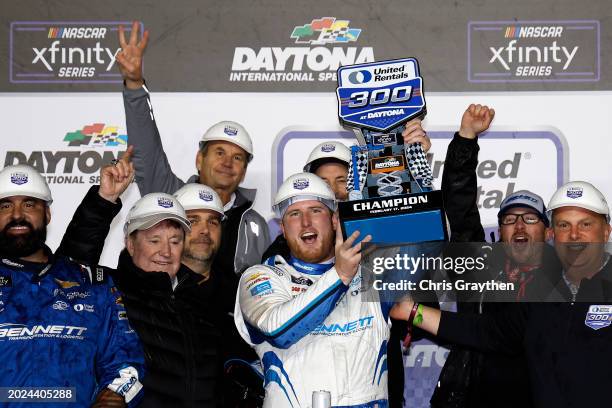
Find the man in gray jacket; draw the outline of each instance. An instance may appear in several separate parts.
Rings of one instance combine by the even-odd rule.
[[[214,125],[204,133],[195,157],[198,174],[188,178],[187,183],[198,182],[212,187],[219,195],[223,203],[226,219],[222,225],[222,241],[212,269],[228,274],[232,271],[237,275],[250,266],[259,263],[263,253],[270,243],[268,227],[265,219],[252,208],[256,191],[238,187],[245,177],[248,164],[253,156],[252,140],[243,126],[235,122],[223,121]],[[174,174],[168,162],[155,121],[149,96],[142,74],[142,62],[148,39],[148,31],[144,32],[142,38],[138,39],[138,23],[134,22],[128,42],[121,27],[119,34],[121,51],[116,58],[125,86],[123,93],[127,127],[130,143],[135,146],[133,160],[136,171],[136,181],[142,195],[152,192],[160,192],[173,193],[186,183]],[[232,276],[232,280],[237,280],[238,276]]]

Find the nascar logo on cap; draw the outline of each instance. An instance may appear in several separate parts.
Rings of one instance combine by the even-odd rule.
[[[229,136],[236,136],[238,132],[238,129],[234,127],[228,125],[227,127],[226,125],[223,132]]]
[[[567,190],[566,194],[568,198],[576,199],[582,197],[583,193],[583,189],[580,187],[571,187]]]
[[[171,208],[175,205],[174,204],[172,200],[167,198],[159,197],[157,201],[159,206],[165,208]]]
[[[302,190],[308,187],[309,185],[309,181],[306,179],[297,179],[293,181],[293,185],[294,189],[301,190]]]
[[[28,182],[28,175],[25,173],[20,172],[16,172],[11,174],[11,183],[18,185],[22,185]]]
[[[321,147],[321,151],[327,153],[329,153],[336,150],[335,146],[331,144],[325,144]]]
[[[202,190],[200,191],[199,192],[199,196],[201,200],[206,201],[212,201],[213,199],[213,197],[211,193],[207,191]]]

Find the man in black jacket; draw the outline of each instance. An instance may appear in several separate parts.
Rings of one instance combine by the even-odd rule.
[[[504,255],[494,256],[496,262],[488,263],[497,280],[516,283],[516,291],[508,295],[508,301],[524,299],[526,290],[532,285],[536,276],[543,273],[542,267],[543,261],[553,262],[554,256],[550,247],[546,245],[548,221],[544,203],[540,195],[522,189],[512,194],[502,201],[498,215],[499,234],[501,242],[507,243],[509,251]],[[470,384],[453,384],[444,374],[438,383],[431,405],[437,408],[451,407],[530,407],[531,397],[525,356],[509,356],[497,353],[481,353],[469,351]],[[448,206],[447,212],[453,233],[451,238],[453,242],[484,242],[484,230],[481,224],[477,206],[477,180],[476,171],[479,147],[477,135],[463,124],[448,148],[443,175],[443,186],[451,184],[455,187],[451,194],[445,194],[445,202],[457,202],[456,197],[461,199],[460,205]],[[468,303],[459,305],[459,311],[477,311],[488,314],[498,312],[510,306],[504,303],[487,303],[486,292],[480,304]],[[464,114],[464,118],[477,117],[487,114],[488,106],[470,105]],[[450,372],[465,349],[453,348],[444,369]],[[462,388],[458,393],[456,387]]]
[[[245,127],[235,121],[222,121],[211,126],[203,135],[195,155],[195,173],[185,182],[205,184],[214,189],[222,200],[226,217],[222,225],[223,232],[219,250],[223,256],[215,257],[213,271],[227,274],[234,284],[234,294],[241,274],[249,266],[259,263],[261,256],[270,243],[268,226],[264,218],[253,208],[256,190],[239,187],[245,178],[249,162],[253,159],[253,142]],[[119,43],[122,49],[115,57],[125,85],[123,94],[127,129],[130,141],[134,146],[134,162],[136,173],[136,182],[142,195],[153,192],[164,192],[173,194],[186,183],[174,174],[167,158],[154,116],[148,88],[145,84],[142,69],[149,34],[146,30],[138,39],[139,24],[134,21],[129,39],[125,38],[122,26],[119,30]]]
[[[559,282],[553,295],[564,294],[563,302],[535,303],[518,303],[495,314],[479,315],[443,312],[407,301],[397,305],[390,314],[397,318],[409,319],[411,310],[416,307],[415,325],[446,340],[485,351],[506,353],[510,355],[526,355],[533,405],[537,407],[612,407],[612,395],[607,391],[612,381],[612,285],[612,267],[604,247],[609,238],[611,229],[608,204],[602,194],[594,186],[584,182],[570,182],[558,189],[551,199],[548,212],[554,235],[555,248],[562,265]]]
[[[131,324],[139,336],[144,346],[148,375],[144,381],[145,395],[143,405],[149,407],[184,406],[222,406],[221,380],[223,341],[219,292],[214,279],[206,279],[207,273],[197,274],[181,263],[186,232],[191,228],[184,210],[175,197],[162,193],[152,193],[140,199],[131,209],[125,224],[126,248],[120,255],[117,270],[110,271],[124,294],[123,298]],[[69,254],[78,259],[98,260],[112,220],[121,208],[119,197],[133,179],[133,168],[129,162],[131,150],[114,166],[104,166],[101,175],[101,185],[90,190],[76,212],[62,243],[62,247],[71,248]],[[206,241],[197,252],[209,252],[212,257],[218,245],[218,235],[207,231],[194,240]],[[219,225],[221,213],[205,215],[209,223]],[[215,198],[203,193],[204,198]],[[192,249],[198,244],[191,241]]]

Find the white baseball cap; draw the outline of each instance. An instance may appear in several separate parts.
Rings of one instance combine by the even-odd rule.
[[[215,211],[220,214],[221,219],[225,219],[224,210],[221,200],[217,193],[209,186],[199,183],[188,183],[174,193],[174,195],[183,207],[185,211],[202,209]]]
[[[336,211],[336,199],[334,194],[328,184],[319,177],[312,173],[298,173],[287,178],[279,188],[274,200],[273,209],[278,217],[282,218],[288,207],[295,203],[300,201],[313,200],[320,201],[332,211]]]
[[[548,206],[547,215],[551,220],[553,210],[563,207],[572,206],[586,209],[605,216],[608,223],[610,222],[610,212],[608,204],[603,194],[590,183],[582,181],[573,181],[565,184],[558,189],[553,195]]]
[[[242,125],[236,122],[230,121],[221,121],[210,127],[204,134],[200,142],[200,149],[202,149],[207,142],[214,141],[224,141],[232,143],[238,146],[247,152],[247,160],[250,161],[253,156],[253,144],[250,135]]]
[[[332,141],[324,142],[316,146],[312,151],[309,156],[305,166],[303,167],[304,172],[311,172],[311,170],[318,161],[324,162],[327,161],[337,161],[345,163],[348,166],[351,160],[351,151],[347,146],[340,142]]]
[[[45,201],[48,205],[52,203],[52,196],[48,185],[45,179],[39,172],[29,165],[21,164],[4,167],[0,172],[0,199],[15,196],[24,196],[36,198]]]
[[[128,213],[124,227],[125,234],[128,235],[137,230],[146,230],[165,220],[172,220],[176,221],[182,226],[186,233],[190,233],[191,225],[186,216],[184,209],[177,199],[171,195],[163,193],[151,193],[144,196],[135,203]]]

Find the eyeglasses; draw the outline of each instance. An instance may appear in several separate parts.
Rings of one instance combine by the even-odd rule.
[[[516,223],[520,217],[524,224],[531,225],[536,224],[541,221],[540,215],[533,213],[525,213],[523,214],[506,214],[501,217],[500,221],[502,225],[512,225]]]

